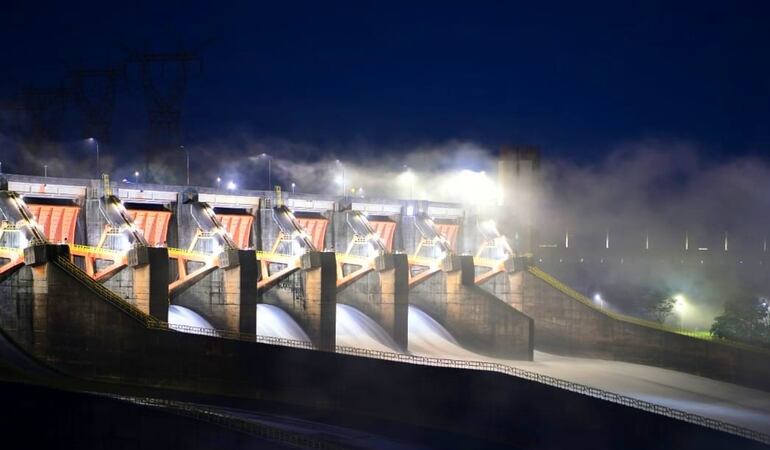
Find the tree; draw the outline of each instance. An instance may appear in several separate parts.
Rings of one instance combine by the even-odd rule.
[[[656,321],[663,324],[670,314],[671,314],[676,303],[676,299],[672,296],[661,290],[657,289],[647,291],[643,294],[644,302],[644,306],[646,313]]]
[[[716,318],[710,329],[711,334],[716,337],[725,338],[757,345],[770,346],[770,310],[768,306],[768,299],[759,297],[746,300],[741,300],[729,302],[725,305],[724,313]]]

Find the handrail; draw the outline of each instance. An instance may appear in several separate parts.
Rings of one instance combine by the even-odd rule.
[[[121,297],[90,277],[78,267],[70,262],[68,258],[62,256],[58,256],[51,261],[57,266],[69,274],[77,279],[89,289],[113,305],[141,323],[147,326],[154,325],[161,322],[149,315],[144,313],[136,307],[126,301]]]
[[[83,252],[97,254],[109,255],[112,256],[122,254],[127,252],[125,251],[105,248],[99,247],[94,247],[85,245],[77,244],[69,244],[69,247],[73,250],[82,250]]]
[[[168,254],[170,258],[175,257],[185,257],[199,259],[204,259],[216,256],[216,255],[201,252],[186,250],[178,248],[168,247]]]
[[[0,254],[10,254],[23,255],[24,251],[24,250],[20,248],[6,247],[0,247]]]
[[[647,320],[621,314],[598,307],[584,295],[576,291],[546,272],[535,266],[531,266],[527,268],[530,273],[553,287],[577,301],[611,318],[616,320],[662,331],[672,333],[683,335],[694,339],[698,339],[709,342],[722,344],[770,355],[770,351],[762,348],[722,338],[709,337],[691,330],[683,330]]]

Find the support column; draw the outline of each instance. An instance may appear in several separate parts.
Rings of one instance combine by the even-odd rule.
[[[501,358],[531,360],[533,356],[533,345],[534,327],[532,319],[508,305],[502,300],[475,284],[475,270],[472,256],[451,256],[444,260],[441,273],[417,287],[410,296],[410,302],[422,309],[445,327],[464,347],[479,353]]]
[[[220,258],[220,265],[223,270],[223,290],[225,329],[229,331],[234,331],[243,333],[256,334],[256,316],[257,294],[258,266],[255,250],[243,250],[233,249],[223,252]]]
[[[409,268],[407,254],[389,254],[378,256],[375,261],[375,266],[380,282],[380,301],[379,305],[380,313],[379,323],[391,336],[399,347],[406,350],[408,346],[408,326],[409,284],[408,280]]]
[[[31,344],[36,355],[46,355],[48,348],[49,314],[49,297],[68,290],[62,282],[50,261],[59,256],[69,257],[69,247],[65,245],[56,245],[46,244],[44,245],[34,245],[24,249],[25,265],[30,267],[32,275],[32,323]]]
[[[301,268],[303,277],[305,298],[304,311],[299,312],[304,318],[304,328],[311,340],[319,349],[327,351],[334,351],[336,342],[336,261],[334,252],[309,252],[301,256]]]
[[[169,300],[168,296],[169,274],[168,248],[154,247],[135,247],[130,250],[128,256],[128,265],[133,273],[133,283],[132,288],[135,305],[142,311],[164,322],[168,322],[168,312]]]

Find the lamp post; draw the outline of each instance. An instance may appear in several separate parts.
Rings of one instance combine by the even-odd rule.
[[[267,190],[271,190],[272,188],[272,173],[271,175],[272,156],[264,152],[257,156],[261,159],[266,158],[268,163],[268,183]]]
[[[134,172],[135,180],[135,184],[138,184],[138,180],[140,173],[137,171]]]
[[[44,178],[45,176],[47,179],[48,174],[47,176],[47,171],[48,165],[44,165]]]
[[[673,297],[675,301],[674,305],[674,309],[679,317],[679,329],[683,331],[683,318],[686,300],[684,294],[678,294]]]
[[[217,189],[221,189],[221,177],[217,177],[216,179],[217,185]]]
[[[340,160],[336,160],[336,164],[340,167],[341,172],[340,183],[342,188],[342,192],[343,198],[347,196],[345,181],[345,171],[344,164],[342,164]]]
[[[291,184],[292,190],[292,195],[296,194],[295,193],[296,183],[292,182]]]
[[[96,155],[97,177],[101,174],[100,157],[99,141],[96,139],[92,137],[88,138],[89,143],[90,142],[95,143]]]
[[[416,176],[409,167],[405,165],[404,167],[405,171],[403,172],[401,176],[404,182],[409,183],[410,195],[409,199],[414,201],[414,185]]]
[[[190,157],[189,150],[185,149],[184,145],[180,145],[180,150],[184,151],[186,155],[186,185],[190,185]]]

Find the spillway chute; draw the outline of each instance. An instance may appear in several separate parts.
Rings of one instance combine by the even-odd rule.
[[[269,304],[257,304],[257,335],[290,340],[310,342],[310,338],[291,316],[280,308]]]
[[[479,360],[479,355],[464,349],[450,333],[441,324],[417,307],[410,305],[409,310],[408,328],[409,332],[408,337],[408,352],[418,355],[437,357],[456,358],[462,358],[475,360]]]
[[[168,318],[169,328],[182,332],[196,334],[212,335],[214,328],[205,318],[188,308],[177,305],[170,305],[168,309]],[[212,330],[210,331],[203,331],[205,330]],[[215,331],[213,334],[216,335]]]
[[[357,309],[351,306],[343,304],[336,304],[336,341],[337,345],[349,347],[360,348],[388,352],[400,352],[399,347],[388,333],[372,319]]]

